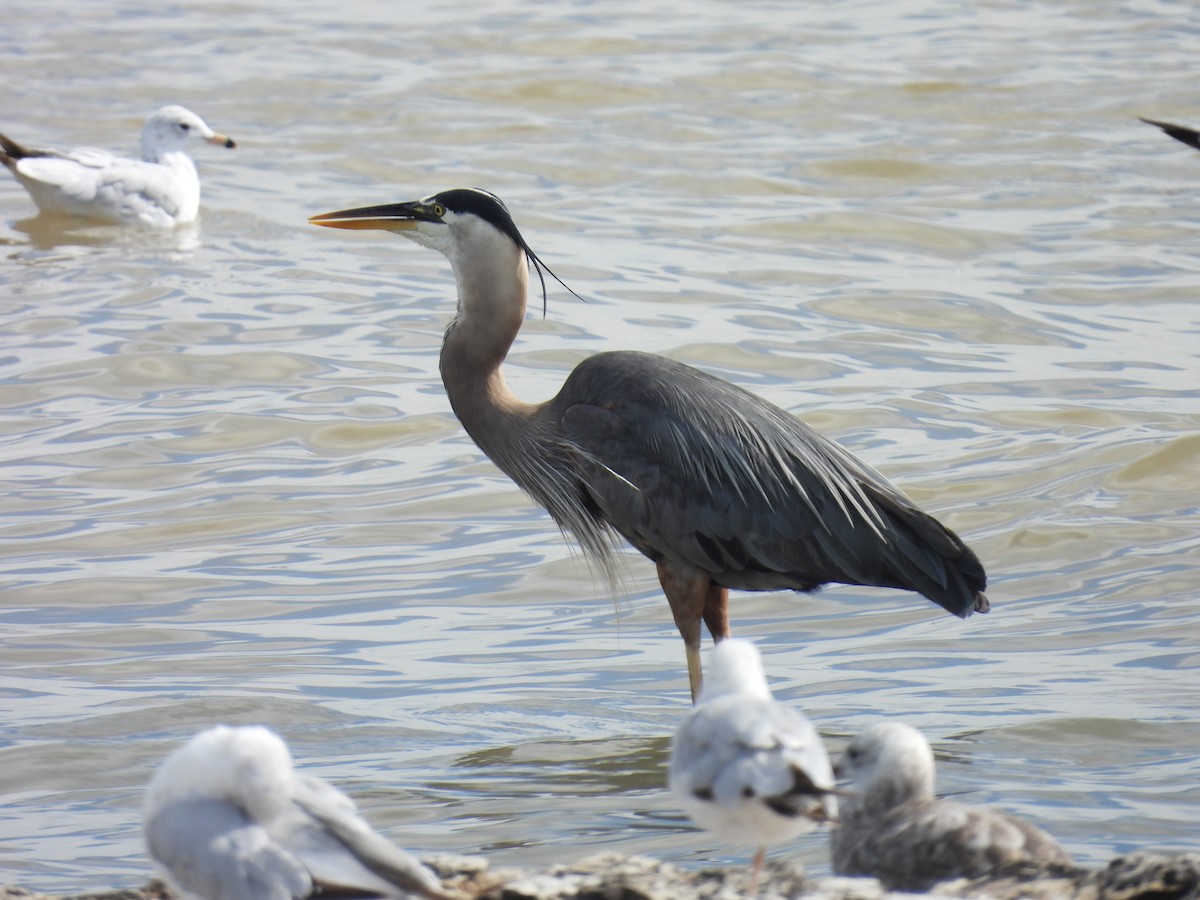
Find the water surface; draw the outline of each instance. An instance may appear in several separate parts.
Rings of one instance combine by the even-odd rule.
[[[339,234],[305,225],[307,215],[475,184],[504,196],[536,251],[589,302],[552,288],[545,319],[538,299],[509,361],[509,384],[530,401],[549,397],[578,359],[617,346],[660,352],[718,373],[796,412],[864,457],[967,538],[989,568],[994,612],[960,623],[911,594],[835,586],[817,595],[738,595],[734,628],[761,644],[776,694],[806,709],[834,748],[880,716],[904,717],[934,741],[944,792],[1032,817],[1087,863],[1138,847],[1194,849],[1200,761],[1197,347],[1200,155],[1136,121],[1137,114],[1196,123],[1193,8],[1182,2],[949,2],[557,4],[201,3],[162,8],[63,1],[26,6],[0,33],[6,84],[2,130],[30,144],[95,144],[131,152],[144,114],[164,102],[182,102],[240,141],[238,151],[202,150],[202,221],[178,234],[145,235],[38,220],[19,185],[0,178],[0,476],[5,496],[0,524],[0,866],[4,879],[55,892],[141,883],[151,871],[139,839],[141,792],[151,769],[177,743],[215,721],[272,725],[307,765],[350,791],[378,824],[417,852],[449,850],[531,865],[611,848],[695,864],[746,859],[690,828],[663,790],[668,738],[688,704],[682,649],[649,563],[630,552],[623,593],[614,599],[540,512],[483,458],[452,417],[437,377],[437,346],[454,304],[443,259],[385,234]],[[824,834],[775,851],[827,872]]]

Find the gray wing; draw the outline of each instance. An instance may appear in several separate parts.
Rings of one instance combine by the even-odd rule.
[[[414,857],[377,833],[358,813],[352,801],[344,794],[323,780],[309,776],[298,776],[295,802],[311,821],[304,834],[294,833],[291,839],[303,843],[300,854],[310,865],[318,880],[332,884],[373,888],[388,896],[406,896],[410,894],[430,898],[447,897],[437,876]]]
[[[793,709],[773,701],[750,700],[736,695],[696,707],[681,726],[673,749],[669,774],[672,788],[726,805],[753,795],[764,800],[782,815],[797,815],[801,807],[809,807],[815,798],[824,797],[835,786],[832,769],[821,739],[808,719]]]
[[[79,148],[62,154],[52,153],[20,159],[16,165],[20,174],[58,193],[57,206],[68,211],[93,212],[120,219],[139,219],[151,224],[170,224],[181,209],[181,198],[175,175],[162,165],[118,157],[99,149]]]
[[[312,880],[304,866],[294,857],[275,844],[264,828],[254,823],[236,806],[227,802],[208,799],[194,799],[170,803],[145,823],[145,833],[148,851],[173,886],[183,894],[211,900],[295,900],[312,894]]]
[[[1009,864],[1025,861],[1071,863],[1070,857],[1050,835],[1022,820],[990,809],[971,807],[952,801],[940,800],[929,803],[907,803],[887,814],[845,818],[832,834],[834,871],[839,874],[874,876],[891,889],[925,890],[936,882],[959,877],[980,877]]]
[[[917,508],[878,473],[792,415],[731,384],[684,365],[648,353],[601,353],[579,364],[549,407],[559,416],[566,439],[576,449],[579,473],[594,501],[614,526],[647,556],[679,559],[712,574],[716,582],[733,588],[809,590],[830,581],[916,590],[958,615],[970,614],[986,581],[981,564],[956,535]]]

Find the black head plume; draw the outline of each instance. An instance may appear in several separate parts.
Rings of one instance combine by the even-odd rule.
[[[524,252],[536,270],[543,292],[543,316],[546,317],[547,299],[547,288],[543,272],[547,273],[574,296],[583,301],[588,302],[569,286],[540,259],[522,236],[506,206],[497,196],[485,190],[476,188],[460,188],[440,192],[432,198],[450,210],[459,213],[470,213],[480,217],[512,239]]]

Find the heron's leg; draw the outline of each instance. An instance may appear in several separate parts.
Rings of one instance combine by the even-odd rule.
[[[689,678],[693,702],[698,698],[702,682],[702,670],[700,656],[701,634],[701,622],[706,614],[710,584],[707,574],[685,564],[674,563],[661,557],[656,563],[660,583],[671,608],[679,632],[685,644]]]
[[[706,594],[703,611],[703,619],[716,643],[730,636],[731,632],[729,623],[728,604],[728,589],[710,582]]]

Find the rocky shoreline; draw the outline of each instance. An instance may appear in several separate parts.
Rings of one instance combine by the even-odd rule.
[[[782,862],[768,863],[755,896],[760,900],[896,900],[921,896],[1016,900],[1197,900],[1200,896],[1200,853],[1169,854],[1139,853],[1116,858],[1105,867],[1055,866],[1021,866],[983,879],[943,882],[927,895],[888,892],[874,879],[830,877],[809,880],[800,869]],[[732,900],[747,896],[748,867],[691,871],[653,859],[609,853],[591,856],[570,865],[558,865],[545,869],[491,868],[484,858],[443,855],[423,860],[441,876],[446,886],[477,900]],[[20,887],[0,887],[0,900],[176,900],[158,881],[139,889],[100,891],[68,895],[42,895]]]

